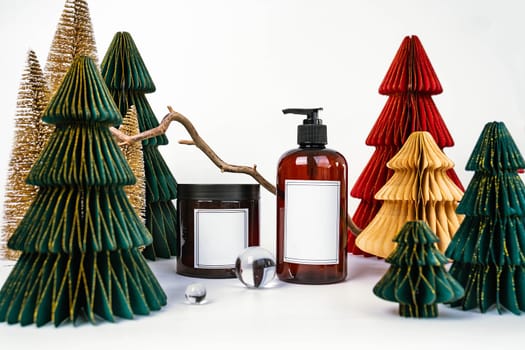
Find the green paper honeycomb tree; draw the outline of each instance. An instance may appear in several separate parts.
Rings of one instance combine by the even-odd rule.
[[[427,318],[438,317],[437,304],[455,301],[463,296],[464,291],[461,285],[446,271],[445,264],[449,261],[436,247],[437,238],[425,221],[408,221],[402,228],[394,240],[397,244],[396,248],[386,260],[391,266],[382,278],[375,286],[373,290],[374,294],[383,299],[399,303],[399,314],[404,317]]]
[[[176,239],[178,230],[177,221],[177,213],[172,201],[177,198],[177,183],[159,151],[157,146],[169,144],[167,138],[164,134],[142,141],[146,188],[146,225],[153,237],[153,244],[146,247],[143,253],[147,259],[154,260],[158,257],[167,258],[177,255]],[[157,127],[159,124],[152,109],[144,95],[155,91],[155,86],[144,63],[131,35],[126,32],[117,32],[114,37],[101,64],[101,70],[107,85],[123,117],[131,105],[135,106],[141,132]]]
[[[454,260],[449,272],[465,287],[465,297],[451,305],[466,310],[477,308],[484,313],[494,305],[501,314],[505,308],[515,314],[525,311],[525,186],[517,171],[525,167],[525,161],[504,124],[499,121],[486,124],[466,165],[466,169],[475,172],[457,209],[458,213],[465,214],[465,218],[444,254]]]
[[[38,194],[8,243],[9,248],[22,251],[21,256],[0,290],[0,321],[25,325],[35,323],[38,327],[50,322],[57,326],[66,321],[75,321],[83,317],[95,324],[97,317],[114,322],[115,317],[132,318],[134,314],[146,315],[166,304],[166,296],[138,248],[151,242],[151,236],[127,199],[123,186],[133,184],[135,179],[108,127],[122,123],[122,118],[107,89],[99,72],[91,58],[80,56],[74,60],[62,83],[43,114],[43,120],[56,126],[55,130],[29,174],[27,182],[39,187]]]

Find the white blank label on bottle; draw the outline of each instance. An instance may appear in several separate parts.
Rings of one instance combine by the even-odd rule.
[[[216,269],[231,268],[235,267],[235,261],[240,252],[248,246],[248,208],[242,209],[194,209],[194,225],[195,229],[194,236],[194,268],[200,268]]]
[[[317,265],[339,264],[339,229],[340,207],[340,181],[291,180],[285,180],[285,201],[284,262]]]

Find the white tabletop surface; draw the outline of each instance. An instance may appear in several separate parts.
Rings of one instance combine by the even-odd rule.
[[[370,349],[462,349],[473,347],[505,349],[520,348],[524,336],[525,316],[516,316],[508,312],[500,315],[494,310],[482,315],[477,311],[461,311],[439,304],[439,317],[435,319],[408,319],[397,316],[398,305],[378,298],[372,293],[372,288],[389,266],[382,260],[349,255],[349,278],[343,283],[317,286],[289,284],[275,280],[266,289],[247,289],[236,279],[198,279],[181,276],[175,273],[175,259],[150,262],[151,267],[168,296],[168,304],[161,311],[131,320],[120,320],[115,323],[101,322],[96,325],[82,323],[75,326],[68,324],[56,328],[50,324],[42,327],[0,324],[1,349],[102,349],[110,349],[123,346],[127,349],[199,349],[226,348],[263,349],[291,347],[310,348],[325,345],[341,345],[349,349],[366,347]],[[187,285],[196,282],[204,283],[208,291],[207,304],[191,305],[185,303],[184,291]],[[0,283],[4,282],[13,265],[10,261],[0,260]]]

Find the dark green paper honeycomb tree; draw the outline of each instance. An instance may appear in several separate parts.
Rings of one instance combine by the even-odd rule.
[[[525,186],[517,171],[525,167],[525,161],[504,124],[498,121],[486,124],[466,165],[466,170],[475,171],[474,175],[465,192],[463,198],[456,209],[458,213],[465,214],[465,218],[445,252],[446,256],[454,260],[449,272],[465,287],[465,297],[451,305],[466,310],[477,308],[484,313],[494,305],[500,314],[505,308],[515,314],[525,311]]]
[[[452,277],[448,273],[445,267],[448,260],[436,247],[437,238],[425,221],[408,221],[402,228],[394,240],[397,244],[396,248],[386,260],[391,266],[382,278],[375,286],[373,290],[374,294],[383,299],[399,303],[399,314],[406,317],[425,318],[438,317],[437,304],[455,301],[463,296],[464,291],[461,285]]]
[[[127,199],[123,186],[132,184],[136,179],[107,127],[120,124],[122,119],[97,68],[90,58],[83,56],[76,58],[62,83],[43,114],[43,120],[57,126],[28,176],[28,183],[38,186],[40,190],[8,243],[9,248],[23,252],[0,291],[0,321],[41,326],[51,321],[57,326],[64,321],[74,321],[84,317],[93,323],[99,318],[114,322],[115,317],[132,318],[134,314],[145,315],[166,305],[166,296],[138,248],[151,243],[151,236]]]
[[[153,244],[145,248],[144,253],[146,258],[153,260],[157,257],[166,258],[177,255],[176,249],[177,225],[177,212],[172,202],[177,196],[177,184],[173,176],[159,151],[157,146],[168,144],[168,138],[163,134],[142,141],[146,186],[146,225],[153,237]],[[115,34],[101,65],[101,70],[107,85],[123,117],[131,105],[135,106],[141,132],[157,127],[159,124],[152,109],[144,95],[155,91],[155,86],[144,63],[131,35],[126,32],[119,32]]]

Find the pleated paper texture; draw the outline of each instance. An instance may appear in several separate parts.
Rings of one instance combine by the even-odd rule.
[[[365,252],[381,257],[387,257],[393,250],[395,246],[393,239],[396,234],[407,221],[424,220],[439,239],[438,246],[441,251],[445,250],[458,227],[461,219],[455,212],[458,202],[461,198],[463,193],[452,181],[447,175],[446,171],[455,165],[440,149],[428,132],[413,132],[398,153],[386,165],[395,172],[388,182],[375,194],[375,199],[384,201],[382,206],[372,221],[359,235],[356,240],[357,246]]]
[[[113,252],[91,253],[78,255],[23,253],[6,281],[0,293],[0,320],[25,325],[35,323],[38,327],[51,322],[57,327],[67,320],[76,320],[83,317],[95,324],[100,318],[110,321],[115,321],[117,317],[132,319],[134,314],[147,316],[151,311],[160,309],[166,302],[166,298],[158,282],[150,270],[141,253],[136,250],[121,250]]]
[[[394,239],[397,244],[396,248],[385,261],[392,265],[373,289],[374,294],[381,298],[400,303],[399,310],[400,315],[406,317],[429,318],[438,316],[437,304],[456,301],[462,297],[464,293],[463,287],[447,272],[445,265],[449,260],[436,248],[435,243],[440,241],[424,221],[410,221],[405,223]]]
[[[110,90],[116,103],[122,114],[124,116],[132,105],[136,108],[139,128],[140,132],[152,129],[159,126],[159,123],[150,104],[142,91],[126,90]],[[168,144],[167,135],[163,134],[142,141],[143,146],[149,146],[164,145]]]
[[[166,135],[162,134],[142,141],[146,196],[145,223],[153,238],[152,244],[146,247],[143,253],[149,260],[154,260],[158,257],[163,258],[169,258],[177,254],[176,236],[178,231],[177,220],[177,212],[172,201],[177,198],[177,183],[160,152],[158,146],[169,144]],[[145,95],[155,91],[155,86],[135,43],[129,32],[116,32],[101,65],[101,72],[122,115],[126,113],[130,106],[134,105],[136,109],[139,129],[142,132],[157,127],[159,123]]]
[[[466,170],[493,173],[508,172],[506,171],[517,172],[525,167],[525,160],[504,123],[500,122],[493,122],[486,124],[466,165]]]
[[[352,219],[357,227],[366,227],[370,223],[377,213],[381,207],[382,201],[362,199],[360,202],[352,218]],[[353,232],[349,231],[347,245],[347,251],[355,255],[362,255],[366,257],[374,256],[373,255],[365,252],[358,248],[355,242],[356,237]]]
[[[123,155],[108,129],[109,125],[120,124],[121,116],[97,68],[90,57],[80,56],[74,60],[60,87],[44,113],[44,119],[57,124],[54,132],[31,171],[27,181],[40,187],[37,195],[8,243],[9,248],[22,251],[20,258],[0,290],[0,320],[24,325],[34,323],[38,326],[51,322],[57,326],[66,321],[74,322],[85,318],[93,323],[101,319],[112,321],[117,317],[132,318],[134,314],[146,315],[166,304],[166,296],[138,248],[151,243],[152,238],[126,196],[123,187],[134,183],[135,178]]]
[[[445,254],[454,261],[450,269],[451,274],[465,287],[465,298],[451,304],[466,310],[477,308],[483,313],[495,307],[500,314],[506,309],[515,314],[525,313],[525,186],[517,171],[525,167],[525,161],[505,125],[499,121],[486,124],[468,161],[466,168],[475,172],[457,209],[458,213],[465,214],[465,218]]]
[[[386,146],[378,146],[361,174],[358,178],[354,186],[351,191],[351,196],[365,200],[373,200],[377,192],[388,180],[392,175],[394,173],[392,169],[388,168],[386,165],[391,158],[399,151],[394,148]],[[373,172],[375,176],[370,176]]]
[[[63,187],[42,187],[38,195],[21,222],[8,244],[10,248],[26,252],[53,253],[58,253],[62,252],[72,254],[79,251],[86,252],[90,251],[99,252],[106,250],[129,249],[146,245],[151,243],[151,237],[144,227],[140,219],[135,215],[129,215],[135,212],[122,188],[102,187],[98,188],[92,187],[84,190],[67,186]]]
[[[140,91],[144,93],[150,93],[156,90],[154,83],[135,43],[130,34],[126,32],[120,32],[115,35],[110,43],[111,53],[106,55],[101,63],[102,73],[105,78],[106,84],[110,90],[127,90]]]
[[[423,47],[417,36],[406,36],[403,41],[379,89],[380,93],[389,96],[387,101],[366,140],[367,145],[377,147],[368,163],[351,190],[351,196],[362,199],[353,217],[354,222],[361,228],[365,228],[377,214],[381,201],[373,204],[375,194],[388,180],[394,172],[387,168],[386,164],[401,148],[411,133],[418,131],[428,131],[433,137],[440,149],[453,146],[454,141],[439,112],[431,96],[442,92],[442,87]],[[355,244],[355,237],[350,233],[348,243],[348,251],[357,254],[363,253]],[[447,170],[448,177],[463,191],[463,187],[453,168]]]
[[[27,179],[28,183],[39,186],[70,185],[96,186],[101,185],[132,185],[135,181],[133,173],[120,149],[106,146],[109,142],[113,144],[114,140],[108,128],[89,124],[72,123],[57,125],[56,130],[51,136],[45,148],[31,170]]]
[[[396,93],[413,92],[431,94],[440,94],[443,90],[441,85],[427,55],[418,37],[414,35],[405,37],[379,89],[380,94],[389,95]]]
[[[101,72],[105,80],[106,84],[111,92],[115,101],[119,108],[122,116],[124,116],[132,105],[136,106],[140,132],[145,131],[153,128],[159,125],[158,121],[150,105],[144,94],[155,92],[155,86],[139,51],[130,33],[126,32],[116,32],[101,63]],[[163,134],[143,141],[143,145],[166,145],[168,142],[167,136]]]
[[[385,145],[401,147],[413,131],[427,131],[431,133],[435,141],[440,148],[449,147],[453,146],[454,142],[431,96],[429,95],[417,95],[405,93],[394,95],[389,97],[381,113],[366,140],[366,145],[377,146]]]
[[[47,107],[42,118],[46,122],[60,126],[65,123],[71,124],[74,122],[97,123],[112,125],[120,125],[122,122],[122,118],[113,100],[107,96],[108,90],[104,82],[101,78],[98,68],[93,69],[89,68],[87,64],[74,64],[67,72],[60,86]],[[97,95],[97,99],[92,97]]]

